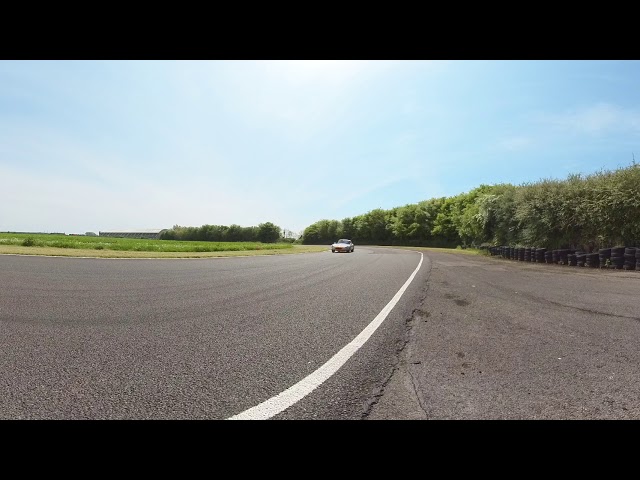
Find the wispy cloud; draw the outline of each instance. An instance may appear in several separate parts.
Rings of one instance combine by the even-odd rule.
[[[237,188],[237,183],[228,179],[230,170],[223,165],[206,166],[203,157],[216,155],[214,151],[191,151],[185,160],[192,168],[184,169],[168,158],[157,158],[153,169],[148,163],[142,164],[133,152],[123,155],[90,145],[53,128],[10,124],[0,121],[0,126],[5,125],[0,134],[0,191],[11,201],[0,203],[0,230],[65,231],[77,232],[78,228],[95,231],[113,228],[160,228],[169,227],[176,223],[193,226],[208,223],[254,225],[267,221],[276,221],[284,216],[287,204],[276,197],[271,197],[259,188],[251,192]],[[251,177],[244,182],[251,185]]]
[[[288,60],[286,61],[258,62],[258,64],[268,76],[274,77],[292,87],[298,87],[305,86],[311,83],[323,89],[330,88],[342,87],[354,80],[356,76],[365,72],[369,73],[390,68],[394,65],[389,62],[363,61],[333,60]]]
[[[547,114],[538,116],[538,121],[549,124],[557,129],[568,132],[575,133],[593,135],[599,135],[607,133],[613,133],[640,132],[640,111],[633,109],[627,109],[608,103],[601,102],[590,106],[572,110],[557,114]]]
[[[618,164],[620,155],[640,151],[640,93],[634,87],[640,77],[640,63],[593,64],[589,63],[537,64],[522,62],[297,60],[291,61],[192,61],[0,62],[0,190],[8,200],[0,204],[0,229],[98,230],[108,228],[160,228],[176,223],[195,226],[205,223],[253,225],[266,221],[299,230],[322,217],[361,214],[380,205],[391,207],[411,201],[458,193],[481,182],[512,181],[518,169],[491,169],[486,166],[511,164],[515,158],[534,161],[544,171],[592,158],[591,163]],[[612,76],[605,80],[588,76]]]
[[[266,128],[290,142],[305,143],[313,137],[325,137],[338,130],[348,128],[353,118],[363,113],[361,100],[369,97],[374,86],[389,83],[413,71],[436,75],[448,67],[446,62],[437,62],[322,60],[289,60],[281,61],[232,62],[223,65],[222,72],[226,80],[225,97],[220,100],[230,115],[241,117],[245,125],[259,127],[262,131]],[[406,104],[404,110],[420,108]]]
[[[163,182],[141,182],[116,192],[107,186],[96,185],[67,175],[50,174],[34,171],[27,171],[0,164],[0,188],[8,201],[0,203],[0,230],[63,231],[81,233],[75,230],[95,231],[113,228],[165,228],[177,223],[182,225],[197,226],[207,223],[229,225],[236,222],[248,227],[266,221],[279,222],[287,205],[274,198],[257,199],[237,189],[212,189],[206,181],[192,182],[188,185],[174,185]]]
[[[520,151],[530,147],[535,143],[531,137],[521,136],[513,136],[502,139],[498,143],[498,148],[512,152],[515,151]]]
[[[357,187],[339,196],[334,196],[329,204],[330,208],[340,208],[355,200],[396,183],[406,180],[410,180],[412,178],[405,174],[397,174],[380,181],[368,183],[364,182]]]

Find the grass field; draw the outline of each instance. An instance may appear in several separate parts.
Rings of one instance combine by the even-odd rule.
[[[0,253],[11,253],[27,255],[89,256],[93,257],[130,258],[179,258],[242,255],[266,255],[280,253],[303,253],[311,251],[319,251],[328,247],[293,245],[289,243],[231,242],[183,242],[172,240],[152,240],[129,238],[93,237],[58,235],[0,233]]]
[[[166,240],[155,240],[103,237],[75,236],[36,234],[18,234],[0,233],[0,254],[40,255],[76,257],[118,258],[196,258],[265,255],[307,253],[325,251],[330,251],[329,246],[319,245],[293,245],[288,243],[265,244],[258,242],[197,242]],[[457,249],[424,247],[395,246],[386,248],[398,248],[414,250],[435,251],[468,255],[486,255],[487,251],[472,249]]]
[[[274,255],[308,253],[326,251],[330,251],[329,247],[321,246],[295,245],[289,249],[266,249],[258,250],[203,252],[156,252],[134,251],[97,250],[87,249],[76,249],[49,247],[28,247],[20,246],[0,245],[0,254],[72,257],[117,258],[207,258],[220,257],[243,256]]]

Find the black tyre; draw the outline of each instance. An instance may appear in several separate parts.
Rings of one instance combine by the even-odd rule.
[[[599,254],[597,253],[591,253],[586,255],[585,260],[585,265],[586,267],[595,268],[599,267]]]
[[[567,258],[570,252],[569,249],[559,249],[558,252],[558,263],[562,265],[567,265],[568,263],[568,258]]]
[[[619,256],[623,255],[626,247],[622,246],[611,247],[611,256]]]

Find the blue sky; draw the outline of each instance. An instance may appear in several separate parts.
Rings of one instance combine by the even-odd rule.
[[[101,230],[235,224],[250,226],[269,221],[297,233],[321,218],[341,220],[379,208],[386,209],[435,197],[456,195],[480,185],[507,182],[516,184],[628,166],[634,154],[640,162],[640,61],[459,61],[241,61],[0,61],[0,231],[40,231],[78,233]]]

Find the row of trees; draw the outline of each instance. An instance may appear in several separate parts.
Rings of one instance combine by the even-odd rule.
[[[251,227],[243,227],[233,224],[229,226],[217,225],[203,225],[200,227],[187,227],[176,225],[172,228],[167,230],[161,234],[160,239],[167,240],[196,241],[237,242],[251,242],[274,243],[284,239],[281,234],[281,228],[271,222],[267,222]]]
[[[348,238],[360,244],[405,245],[443,247],[494,245],[523,245],[550,248],[579,248],[588,251],[612,245],[640,245],[640,165],[634,163],[630,166],[612,171],[605,170],[589,175],[574,174],[563,180],[548,179],[516,186],[510,184],[482,185],[468,192],[451,197],[436,198],[387,210],[376,209],[362,215],[341,220],[321,220],[304,229],[302,242],[308,244],[330,243],[341,237]]]

